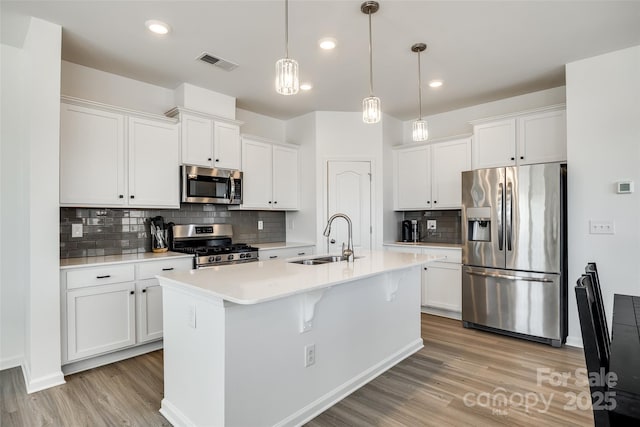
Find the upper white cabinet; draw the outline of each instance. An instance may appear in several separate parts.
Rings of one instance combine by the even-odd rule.
[[[471,168],[471,138],[463,138],[454,140],[433,143],[426,145],[413,146],[394,150],[394,210],[456,209],[461,207],[461,172]]]
[[[252,137],[244,136],[242,140],[242,150],[243,192],[242,196],[243,202],[239,209],[297,210],[298,206],[298,149],[294,146],[278,144]]]
[[[146,207],[179,208],[179,141],[178,128],[174,121],[161,117],[141,117],[126,111],[99,104],[70,99],[61,105],[60,142],[60,206],[115,207]]]
[[[194,111],[176,107],[165,114],[171,117],[176,117],[180,120],[181,130],[182,164],[229,169],[241,169],[240,122],[221,118]]]
[[[473,157],[473,168],[476,169],[562,161],[566,161],[566,111],[564,106],[554,106],[533,112],[516,114],[496,119],[485,119],[472,122],[474,126]]]

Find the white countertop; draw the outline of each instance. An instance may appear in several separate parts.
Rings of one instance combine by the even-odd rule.
[[[162,286],[175,287],[201,294],[206,297],[215,297],[238,304],[255,304],[328,287],[380,274],[384,272],[402,269],[412,266],[443,259],[439,256],[412,254],[384,251],[363,251],[355,254],[360,257],[350,264],[345,261],[316,265],[304,265],[287,262],[287,260],[273,260],[208,268],[179,272],[171,272],[158,277]],[[316,255],[309,257],[296,257],[289,260],[315,258],[323,255]]]
[[[311,246],[315,246],[315,243],[293,242],[277,242],[273,243],[261,243],[251,244],[251,246],[260,249],[264,250],[273,249],[281,249]]]
[[[383,246],[408,246],[429,247],[454,248],[462,248],[462,244],[448,243],[421,242],[401,242],[398,241],[394,242],[387,242],[383,243]]]
[[[117,255],[104,256],[84,257],[60,259],[60,269],[64,269],[78,267],[88,267],[93,266],[115,264],[135,262],[155,261],[170,258],[193,258],[193,255],[168,251],[163,253],[156,253],[150,252],[133,254]]]

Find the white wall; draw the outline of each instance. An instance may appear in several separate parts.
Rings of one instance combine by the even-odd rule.
[[[425,117],[429,127],[429,139],[435,139],[473,133],[473,127],[468,123],[473,120],[532,109],[557,104],[565,103],[565,86],[531,93],[473,106]],[[403,123],[403,143],[412,143],[412,120]]]
[[[29,279],[29,272],[26,255],[28,248],[25,232],[28,228],[27,215],[27,167],[26,163],[27,153],[27,117],[24,76],[26,71],[26,60],[23,50],[2,44],[0,48],[1,81],[0,85],[1,101],[0,191],[1,195],[0,218],[0,370],[20,365],[24,359],[25,311],[25,289]]]
[[[286,121],[286,138],[288,142],[299,145],[299,211],[286,213],[286,239],[290,242],[308,242],[316,244],[317,237],[315,232],[317,228],[316,193],[316,160],[315,150],[316,142],[316,113],[308,113],[308,114]]]
[[[609,323],[612,315],[614,293],[640,295],[640,119],[640,46],[631,48],[571,63],[566,66],[567,82],[568,182],[569,244],[569,343],[581,343],[581,335],[576,306],[574,288],[576,279],[584,272],[585,263],[596,261],[601,278],[604,303]],[[590,235],[588,231],[590,219],[615,221],[615,235]],[[635,180],[637,192],[621,196],[615,193],[614,186],[618,180]]]
[[[236,119],[245,123],[241,126],[241,132],[244,134],[249,134],[277,141],[285,142],[287,137],[286,130],[286,122],[272,117],[237,108],[236,111]]]
[[[65,61],[62,61],[61,86],[61,94],[117,106],[161,115],[176,106],[173,90],[150,84]]]

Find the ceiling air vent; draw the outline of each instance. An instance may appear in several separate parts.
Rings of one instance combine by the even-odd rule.
[[[238,64],[233,63],[229,61],[214,56],[208,53],[204,52],[200,55],[196,59],[215,66],[220,68],[226,71],[231,71],[238,67]]]

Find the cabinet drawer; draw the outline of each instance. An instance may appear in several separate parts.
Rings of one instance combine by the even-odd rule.
[[[283,259],[295,257],[300,256],[308,256],[314,254],[314,246],[306,246],[302,247],[298,247],[275,249],[259,249],[259,257],[260,261],[263,261],[275,259]]]
[[[444,263],[448,263],[461,264],[461,249],[455,248],[450,249],[440,248],[423,248],[423,254],[430,255],[445,256],[446,258],[437,262]]]
[[[68,289],[90,286],[126,282],[134,280],[134,264],[123,264],[121,265],[109,265],[98,267],[85,268],[68,271],[66,283]]]
[[[176,259],[168,259],[160,261],[144,262],[139,263],[136,265],[137,271],[137,275],[136,277],[138,280],[155,278],[155,276],[170,271],[178,271],[191,270],[193,267],[193,258],[178,258]]]

